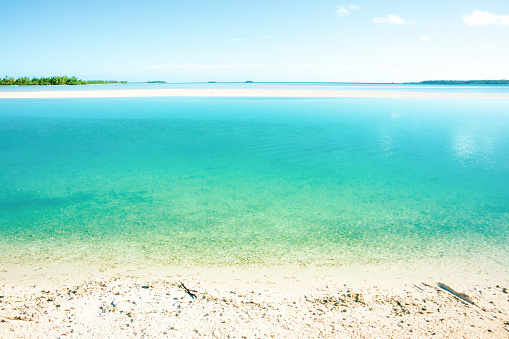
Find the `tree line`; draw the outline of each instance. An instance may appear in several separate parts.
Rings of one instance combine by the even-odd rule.
[[[6,76],[0,81],[0,85],[20,85],[24,86],[37,85],[75,85],[98,84],[106,84],[127,83],[127,81],[100,80],[83,80],[79,79],[74,76],[70,77],[65,76],[43,77],[39,78],[33,77],[31,80],[27,77],[22,77],[15,79],[11,77]]]

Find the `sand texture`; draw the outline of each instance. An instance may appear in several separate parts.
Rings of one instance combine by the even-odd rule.
[[[467,290],[457,291],[449,286],[442,288],[435,284],[421,283],[394,290],[373,288],[358,289],[344,285],[339,288],[323,287],[296,294],[289,290],[267,285],[262,289],[223,289],[203,281],[139,281],[122,278],[114,278],[106,280],[95,280],[77,285],[48,290],[32,287],[24,289],[7,285],[0,286],[0,338],[64,338],[68,337],[121,338],[137,337],[208,338],[509,338],[509,296],[507,286],[470,286]]]
[[[139,89],[137,90],[120,90],[54,91],[12,92],[4,92],[0,91],[0,98],[17,98],[21,99],[36,98],[89,98],[112,97],[269,97],[292,98],[504,98],[508,99],[509,95],[499,94],[475,94],[453,93],[427,93],[405,92],[391,92],[357,91],[323,90],[290,90],[268,89]]]

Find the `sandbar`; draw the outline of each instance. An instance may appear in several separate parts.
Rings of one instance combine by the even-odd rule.
[[[83,90],[61,91],[21,91],[9,92],[0,90],[0,99],[30,99],[59,98],[115,98],[138,97],[252,97],[287,98],[460,98],[509,99],[509,95],[503,94],[449,93],[417,92],[348,91],[340,90],[297,90],[275,89],[131,89],[123,90]]]

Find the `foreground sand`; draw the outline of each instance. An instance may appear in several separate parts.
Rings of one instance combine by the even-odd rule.
[[[141,89],[137,90],[117,90],[53,91],[13,92],[4,92],[0,91],[0,98],[88,98],[111,97],[223,97],[254,97],[309,98],[502,98],[509,99],[509,95],[499,94],[473,94],[451,93],[425,93],[401,92],[348,91],[332,90],[291,90],[269,89]]]
[[[203,337],[216,338],[509,338],[509,296],[507,286],[472,286],[459,292],[452,287],[421,283],[395,289],[386,289],[374,287],[361,289],[344,285],[340,287],[323,286],[300,293],[268,284],[261,288],[219,288],[212,283],[194,280],[146,281],[124,278],[113,278],[106,280],[95,280],[77,285],[48,290],[33,287],[27,288],[0,286],[0,338],[62,338],[66,337],[107,338],[152,337],[193,338]]]
[[[466,272],[452,270],[450,274],[434,271],[394,268],[383,266],[321,267],[234,267],[226,268],[149,266],[130,269],[126,267],[92,267],[75,264],[73,269],[59,264],[61,276],[55,267],[39,268],[35,264],[27,266],[17,265],[0,270],[0,338],[56,338],[63,337],[110,338],[138,337],[205,338],[509,338],[509,279],[507,275],[489,274],[474,267]]]

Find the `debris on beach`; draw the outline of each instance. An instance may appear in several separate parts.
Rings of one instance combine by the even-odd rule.
[[[221,289],[201,283],[199,293],[180,282],[160,281],[142,282],[134,280],[113,278],[108,280],[91,281],[78,285],[52,290],[41,290],[34,287],[23,289],[0,285],[0,338],[12,338],[36,336],[49,337],[79,336],[92,337],[183,337],[267,337],[288,338],[298,336],[304,338],[340,337],[385,338],[399,337],[414,338],[438,337],[443,338],[507,338],[509,331],[509,302],[506,288],[501,286],[474,286],[461,293],[444,284],[438,288],[428,284],[392,291],[376,288],[355,289],[349,286],[302,291],[301,295],[290,294],[273,286],[262,290],[247,290]],[[189,282],[194,286],[200,282]]]
[[[439,282],[437,285],[442,289],[450,293],[459,299],[470,304],[475,305],[474,303],[469,296],[463,293],[458,292],[454,290],[454,289],[447,285]]]

